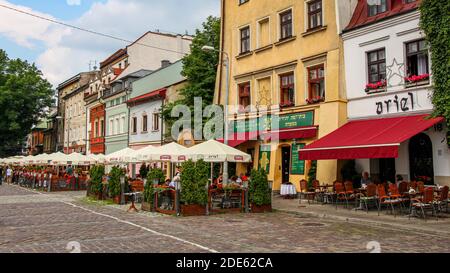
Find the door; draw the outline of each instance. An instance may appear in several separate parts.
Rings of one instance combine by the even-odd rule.
[[[390,182],[395,183],[396,181],[395,177],[396,175],[395,159],[393,158],[390,158],[386,159],[380,159],[379,164],[379,168],[380,180],[382,183],[385,182]]]
[[[421,133],[410,140],[409,146],[410,166],[411,180],[424,181],[426,185],[434,185],[434,178],[433,155],[432,144],[431,140],[428,135]]]
[[[289,183],[290,181],[290,167],[291,151],[291,147],[282,147],[282,164],[281,168],[282,174],[282,183]]]

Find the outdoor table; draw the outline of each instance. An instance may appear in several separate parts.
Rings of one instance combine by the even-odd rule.
[[[130,193],[126,193],[123,195],[127,196],[131,196],[132,198],[131,203],[132,201],[132,203],[129,209],[128,208],[128,212],[130,212],[132,210],[136,212],[140,211],[136,208],[135,204],[135,200],[137,200],[137,196],[143,193],[139,192],[132,192]]]
[[[280,195],[286,197],[293,196],[297,195],[297,191],[294,185],[292,184],[282,184],[281,186]]]

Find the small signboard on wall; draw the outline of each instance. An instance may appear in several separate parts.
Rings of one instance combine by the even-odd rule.
[[[305,173],[305,161],[299,159],[299,150],[305,147],[305,144],[294,144],[292,145],[291,162],[291,174],[294,175],[304,175]]]
[[[259,159],[259,169],[265,169],[268,174],[270,172],[270,168],[271,150],[271,145],[262,145],[260,146]]]

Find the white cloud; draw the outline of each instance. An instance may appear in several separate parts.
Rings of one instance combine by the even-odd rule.
[[[38,43],[44,43],[45,51],[36,59],[36,63],[51,83],[55,85],[80,72],[88,69],[88,63],[92,60],[99,62],[120,48],[126,47],[126,43],[95,35],[73,29],[4,9],[0,9],[0,20],[11,23],[7,24],[0,23],[0,35],[8,38],[23,47],[32,48]],[[200,27],[205,18],[210,15],[219,16],[219,0],[167,0],[163,1],[157,0],[109,0],[103,3],[99,2],[94,3],[89,10],[77,19],[68,23],[88,29],[133,41],[144,33],[149,30],[171,31],[181,33],[188,31],[192,34],[195,29]],[[27,7],[14,5],[4,0],[0,0],[0,3],[18,8],[48,18],[57,19],[48,14],[39,13]],[[68,5],[81,1],[67,0]]]
[[[77,6],[81,5],[81,0],[68,0],[66,1],[69,6]]]

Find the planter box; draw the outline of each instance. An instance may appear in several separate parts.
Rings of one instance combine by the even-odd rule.
[[[272,212],[272,205],[266,205],[258,206],[254,204],[251,204],[251,212],[254,213],[261,213]]]
[[[121,198],[120,194],[119,196],[117,196],[113,197],[113,202],[116,204],[120,204]]]
[[[186,216],[205,216],[206,214],[206,206],[200,205],[181,205],[181,215]]]
[[[149,212],[152,212],[153,211],[153,207],[151,203],[146,202],[142,202],[141,206],[141,210]]]

